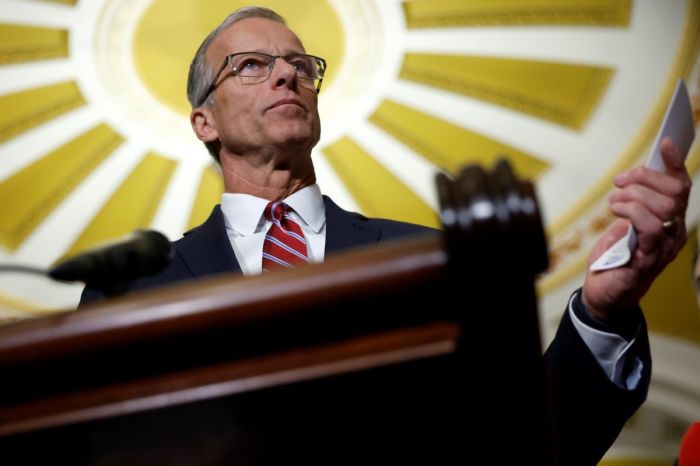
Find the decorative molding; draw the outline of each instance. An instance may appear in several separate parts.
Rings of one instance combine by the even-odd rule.
[[[495,2],[491,0],[472,0],[468,2],[457,0],[412,0],[402,2],[408,28],[483,26],[505,25],[512,26],[551,25],[584,26],[608,26],[625,27],[629,25],[630,11],[630,0],[568,0],[564,3],[560,0],[522,0],[515,2]]]
[[[68,57],[68,30],[8,24],[0,24],[0,64],[6,64]]]
[[[67,256],[74,254],[108,240],[124,236],[140,228],[148,228],[156,212],[177,164],[175,160],[149,152],[110,198],[102,209],[93,219],[65,254]]]
[[[348,137],[344,137],[321,150],[330,164],[360,207],[364,214],[374,217],[388,218],[420,224],[436,228],[440,226],[436,212],[390,171],[378,162],[358,144]]]
[[[470,131],[438,118],[415,109],[390,100],[384,100],[368,120],[414,150],[437,167],[454,175],[464,164],[475,163],[491,166],[500,158],[508,158],[518,175],[526,178],[535,179],[549,168],[548,164],[534,156],[500,142]]]
[[[100,124],[52,152],[0,183],[0,203],[3,207],[3,220],[0,224],[0,245],[13,250],[18,247],[59,203],[83,181],[90,173],[99,164],[123,142],[123,138],[105,124]]]
[[[211,164],[202,170],[199,186],[193,205],[187,226],[188,229],[194,228],[204,222],[210,214],[212,208],[220,202],[221,196],[224,191],[223,179],[219,165]]]
[[[0,144],[28,130],[36,127],[76,108],[83,106],[86,102],[74,81],[70,81],[31,89],[26,91],[0,96],[0,108],[4,110],[0,114]]]
[[[613,69],[586,65],[478,56],[407,53],[400,74],[401,78],[457,93],[550,121],[577,130],[581,130],[599,103],[613,74]]]

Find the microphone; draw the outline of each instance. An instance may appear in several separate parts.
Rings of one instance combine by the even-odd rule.
[[[98,247],[60,263],[49,270],[48,275],[55,280],[66,281],[82,281],[88,286],[102,291],[107,295],[113,295],[125,291],[129,282],[137,278],[158,273],[168,266],[174,257],[174,251],[168,238],[156,231],[150,230],[137,230],[124,239]]]
[[[679,451],[678,466],[700,466],[700,422],[694,422],[685,434],[681,442]]]

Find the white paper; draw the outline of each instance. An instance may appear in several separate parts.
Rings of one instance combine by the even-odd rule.
[[[647,160],[646,167],[659,171],[664,172],[665,168],[661,154],[661,141],[669,136],[682,154],[684,162],[695,135],[691,106],[686,86],[683,80],[679,79],[673,96],[666,110],[665,116],[656,138],[651,152]],[[629,261],[636,246],[636,233],[631,225],[625,235],[599,257],[589,268],[593,271],[600,271],[623,266]]]

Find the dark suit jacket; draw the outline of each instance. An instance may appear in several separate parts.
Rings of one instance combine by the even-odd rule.
[[[644,368],[641,381],[635,390],[624,390],[611,383],[573,326],[567,310],[563,316],[557,335],[545,354],[546,363],[549,368],[556,421],[561,449],[562,465],[591,465],[596,463],[614,441],[629,416],[639,407],[646,397],[651,371],[651,363],[646,328],[643,323],[633,351],[643,362]],[[224,218],[220,206],[216,206],[207,220],[201,225],[186,233],[183,238],[174,243],[176,255],[171,265],[159,274],[138,280],[131,285],[130,290],[139,290],[212,275],[240,270],[225,229]],[[359,214],[343,210],[329,198],[324,196],[326,212],[326,255],[337,252],[417,234],[436,232],[426,227],[383,219],[370,219]],[[80,305],[102,297],[96,290],[85,288]]]
[[[235,256],[225,229],[224,215],[218,204],[203,224],[185,233],[184,237],[173,243],[176,254],[171,264],[161,273],[135,281],[128,289],[133,291],[161,286],[185,280],[190,280],[223,273],[241,272],[240,266]],[[326,239],[325,254],[329,255],[358,247],[422,233],[426,234],[436,230],[413,224],[381,219],[370,219],[358,213],[345,211],[339,207],[328,197],[324,196],[326,219]],[[102,298],[101,292],[86,287],[82,294],[80,306],[92,300]]]

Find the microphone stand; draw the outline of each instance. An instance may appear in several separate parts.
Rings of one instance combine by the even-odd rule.
[[[44,276],[48,277],[48,273],[46,270],[31,266],[27,266],[15,264],[11,264],[9,265],[0,265],[0,273],[24,273]]]

